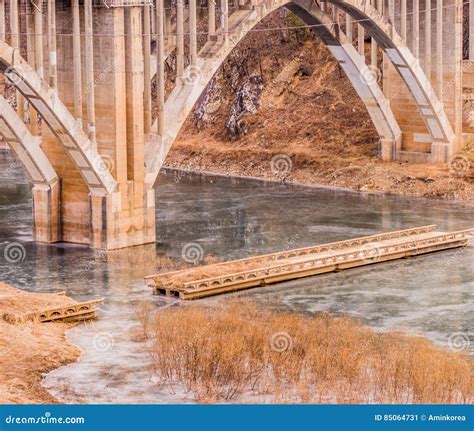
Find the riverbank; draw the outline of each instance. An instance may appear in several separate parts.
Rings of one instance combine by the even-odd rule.
[[[307,149],[303,152],[289,151],[289,148],[259,149],[253,144],[225,145],[221,142],[198,135],[193,138],[177,141],[166,160],[165,167],[195,172],[244,177],[306,185],[322,185],[365,192],[388,193],[403,196],[411,196],[463,201],[474,200],[474,180],[472,174],[472,167],[459,174],[445,164],[426,165],[395,162],[384,162],[374,157],[340,158],[335,157],[329,158],[321,157]]]
[[[67,342],[64,332],[74,324],[58,322],[41,323],[29,320],[23,321],[15,318],[37,311],[59,306],[70,305],[76,301],[63,295],[35,293],[26,292],[9,286],[0,282],[0,362],[1,366],[0,375],[0,403],[19,403],[23,404],[32,403],[57,403],[56,399],[49,394],[41,385],[42,378],[46,373],[77,360],[81,350]]]
[[[177,167],[172,167],[165,165],[161,171],[174,175],[176,183],[186,177],[190,177],[195,176],[199,177],[220,178],[227,178],[244,182],[261,182],[267,184],[273,184],[307,188],[312,189],[327,190],[335,192],[348,192],[354,194],[368,194],[383,195],[404,198],[409,198],[411,201],[418,200],[424,201],[428,203],[438,201],[446,203],[451,203],[462,206],[474,206],[474,195],[472,199],[461,199],[437,197],[432,196],[428,197],[420,195],[402,195],[391,190],[384,191],[378,190],[358,190],[354,188],[332,185],[317,183],[308,183],[296,181],[284,181],[270,177],[261,177],[233,174],[229,174],[214,172],[204,170],[188,169]]]

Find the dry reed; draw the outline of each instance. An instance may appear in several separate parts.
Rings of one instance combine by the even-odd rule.
[[[427,340],[396,333],[376,333],[349,319],[323,314],[315,316],[260,310],[250,301],[237,301],[218,309],[192,305],[161,310],[153,316],[143,313],[144,334],[149,341],[155,371],[161,383],[172,386],[177,385],[194,395],[199,402],[216,402],[235,399],[241,401],[270,402],[335,403],[468,403],[473,401],[474,386],[472,358],[466,355],[440,350]]]

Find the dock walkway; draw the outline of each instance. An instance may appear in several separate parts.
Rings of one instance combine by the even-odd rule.
[[[474,229],[451,232],[435,231],[436,225],[425,226],[369,236],[253,257],[179,271],[153,275],[145,278],[146,284],[153,288],[154,294],[163,294],[169,296],[177,296],[182,299],[196,299],[208,296],[276,283],[309,276],[398,259],[448,249],[467,246],[469,239],[474,236]]]

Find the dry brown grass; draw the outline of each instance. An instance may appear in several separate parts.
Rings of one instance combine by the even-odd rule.
[[[0,282],[0,403],[56,403],[57,401],[41,384],[44,374],[52,370],[75,361],[79,357],[80,351],[66,340],[64,333],[73,324],[60,322],[39,323],[30,319],[21,318],[32,312],[54,307],[64,306],[76,302],[66,296],[61,296],[42,293],[30,293],[6,285]]]
[[[145,336],[149,339],[155,370],[161,383],[173,387],[179,386],[192,394],[199,402],[216,402],[234,399],[241,401],[337,403],[465,403],[473,401],[474,386],[472,358],[461,354],[442,351],[423,339],[392,333],[382,334],[376,333],[351,320],[324,314],[313,316],[259,310],[253,303],[238,301],[219,309],[212,309],[194,305],[166,309],[142,319]]]

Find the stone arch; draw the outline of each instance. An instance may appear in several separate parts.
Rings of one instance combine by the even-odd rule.
[[[61,101],[56,91],[50,88],[21,56],[18,49],[13,48],[4,42],[0,40],[0,71],[5,74],[16,88],[40,114],[51,130],[61,143],[66,153],[74,163],[91,192],[102,194],[116,190],[116,181],[108,170],[99,168],[103,166],[101,157],[72,115]]]
[[[339,63],[364,103],[375,127],[383,140],[390,143],[390,158],[394,157],[396,149],[400,146],[401,138],[401,131],[390,108],[389,104],[377,83],[370,80],[364,72],[366,65],[351,43],[347,41],[344,34],[340,31],[336,32],[332,22],[312,0],[276,0],[259,4],[238,22],[231,35],[229,43],[223,43],[216,51],[214,43],[209,43],[204,46],[199,54],[196,66],[188,66],[184,73],[186,80],[191,81],[191,85],[182,84],[176,86],[166,101],[164,110],[165,114],[166,134],[162,137],[154,135],[148,140],[146,152],[147,185],[153,185],[164,162],[166,156],[186,119],[198,98],[222,63],[235,46],[239,43],[248,31],[264,18],[279,8],[285,6],[297,14],[309,25],[316,25],[316,32]],[[174,119],[167,123],[166,119]]]
[[[380,13],[367,0],[327,0],[350,15],[362,25],[384,51],[408,88],[414,99],[420,114],[433,141],[432,150],[432,162],[447,162],[453,154],[456,144],[456,137],[443,106],[418,61],[407,46],[390,21]]]

